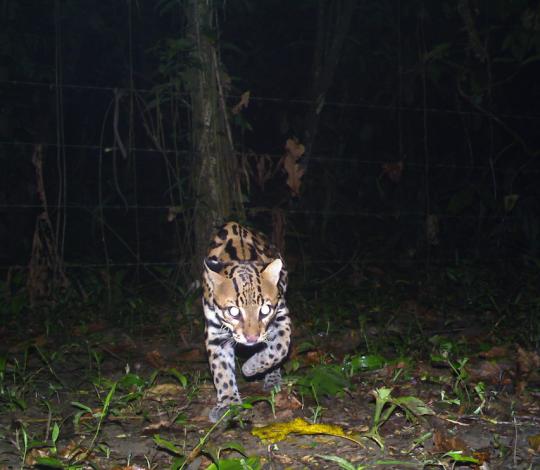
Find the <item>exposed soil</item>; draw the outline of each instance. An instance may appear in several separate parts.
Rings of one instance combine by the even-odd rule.
[[[296,319],[294,345],[282,390],[275,398],[275,417],[268,402],[261,401],[213,429],[203,450],[186,468],[205,468],[212,462],[207,450],[218,449],[228,442],[240,443],[248,456],[258,456],[263,469],[339,468],[337,463],[322,459],[320,455],[338,456],[364,468],[440,468],[527,469],[540,468],[540,409],[537,353],[493,337],[489,327],[494,319],[465,311],[450,317],[407,301],[394,312],[378,312],[363,323],[363,327],[340,327]],[[55,455],[50,448],[39,446],[27,452],[23,465],[24,444],[22,428],[35,440],[46,440],[54,423],[60,427],[56,458],[74,465],[95,438],[93,452],[78,464],[83,468],[169,468],[176,457],[153,440],[156,434],[189,455],[212,425],[206,418],[215,398],[202,345],[202,326],[199,321],[173,331],[161,324],[142,327],[129,334],[102,321],[47,336],[35,333],[29,341],[16,342],[6,335],[4,351],[7,362],[2,384],[3,412],[0,416],[0,469],[20,468],[34,464],[38,456]],[[295,379],[317,364],[345,364],[344,359],[376,346],[387,360],[386,365],[352,373],[349,386],[335,396],[319,396],[319,410],[313,397],[294,385]],[[380,428],[384,449],[373,440],[362,436],[372,427],[375,405],[373,390],[383,387],[391,388],[393,397],[415,396],[434,411],[431,415],[407,417],[402,409],[397,408]],[[330,435],[291,435],[278,443],[264,443],[250,433],[254,427],[289,421],[297,417],[340,426],[360,443]],[[430,348],[420,342],[444,334],[467,351],[466,376],[460,384],[452,368],[439,359],[416,353]],[[83,411],[78,402],[100,413],[113,382],[121,380],[127,372],[145,380],[146,384],[118,384],[98,431],[99,415]],[[263,395],[261,382],[240,382],[242,397]],[[400,354],[383,353],[388,344],[399,344],[405,335],[412,337]],[[455,450],[476,459],[478,463],[458,463],[444,453]],[[172,368],[187,377],[186,387],[170,372]],[[223,451],[222,458],[242,457],[235,451]],[[483,382],[486,388],[478,394],[474,385]],[[19,407],[10,392],[25,400]],[[423,334],[416,336],[409,333],[412,329]],[[152,383],[149,378],[160,370]],[[461,390],[461,402],[456,401]]]

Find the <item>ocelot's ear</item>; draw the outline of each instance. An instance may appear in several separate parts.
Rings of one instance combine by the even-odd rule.
[[[227,278],[219,272],[223,269],[223,263],[217,260],[210,258],[205,258],[204,263],[204,267],[205,271],[208,275],[213,283],[216,285],[220,284]]]
[[[280,277],[280,273],[283,266],[282,260],[278,258],[273,261],[267,265],[265,269],[261,273],[263,278],[264,278],[273,285],[277,286]]]

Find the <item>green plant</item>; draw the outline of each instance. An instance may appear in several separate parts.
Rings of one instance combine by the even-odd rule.
[[[0,280],[0,318],[4,317],[4,323],[14,320],[20,320],[20,317],[23,311],[28,308],[30,303],[26,286],[26,280],[23,271],[19,271],[9,270],[7,280]]]
[[[23,368],[17,359],[8,360],[7,356],[0,356],[0,411],[4,410],[7,411],[16,409],[25,410],[27,405],[24,395],[26,386],[33,378],[25,374]]]
[[[92,417],[98,419],[94,430],[92,439],[88,448],[84,453],[84,457],[88,457],[93,451],[96,446],[97,440],[100,434],[103,423],[109,413],[111,402],[116,391],[117,386],[117,382],[114,382],[106,396],[99,411],[95,412],[89,407],[79,402],[72,402],[71,404],[75,407],[81,410],[75,414],[73,419],[76,430],[78,427],[82,416],[89,413]]]
[[[418,416],[429,415],[434,415],[433,410],[426,405],[423,401],[413,396],[407,396],[394,398],[391,394],[392,388],[381,387],[383,388],[375,389],[372,393],[376,400],[372,426],[364,436],[369,438],[376,442],[384,450],[384,440],[379,432],[380,428],[390,417],[397,408],[401,409],[405,414],[407,420],[414,423]]]
[[[315,400],[320,406],[319,399],[322,395],[335,396],[344,393],[346,389],[350,387],[350,381],[340,366],[334,365],[317,365],[308,370],[308,372],[297,380],[296,384],[299,388],[302,395],[306,393],[310,394]]]
[[[325,460],[337,463],[339,467],[344,470],[363,470],[367,468],[366,466],[362,465],[357,466],[345,459],[341,457],[334,455],[324,455],[316,454],[316,456]]]
[[[320,419],[325,408],[319,405],[316,405],[318,406],[308,408],[312,411],[311,423],[316,424],[319,420]]]

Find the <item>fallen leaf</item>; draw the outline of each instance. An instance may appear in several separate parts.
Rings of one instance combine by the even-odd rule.
[[[193,348],[193,349],[180,353],[177,357],[179,361],[186,362],[206,362],[206,355],[201,348]]]
[[[48,457],[50,453],[50,449],[34,448],[29,451],[26,455],[25,460],[25,464],[29,466],[35,466],[40,458]]]
[[[385,175],[392,181],[396,183],[399,182],[402,176],[404,165],[402,159],[401,161],[383,164],[382,168],[383,170],[383,175]]]
[[[168,209],[167,221],[170,222],[174,221],[178,215],[184,212],[184,210],[183,206],[170,206]]]
[[[287,140],[285,147],[285,154],[282,161],[284,169],[288,176],[286,183],[289,187],[293,196],[298,196],[300,192],[301,179],[305,172],[305,170],[298,162],[305,152],[305,148],[295,137]]]
[[[342,427],[336,425],[324,424],[311,424],[301,418],[297,418],[288,422],[275,423],[265,426],[252,429],[251,434],[267,443],[272,443],[285,440],[289,434],[314,435],[319,434],[335,436],[344,438],[360,444],[361,443],[346,434]]]
[[[67,445],[58,451],[58,456],[64,459],[72,461],[77,460],[82,455],[86,455],[89,449],[84,448],[78,443],[72,440],[66,444]]]
[[[145,356],[149,364],[158,369],[161,369],[165,367],[165,361],[160,352],[156,350],[152,350],[152,351],[147,352]]]
[[[240,100],[232,109],[232,113],[236,115],[237,114],[239,114],[241,110],[248,107],[250,98],[250,91],[245,91],[241,96]]]
[[[504,346],[495,346],[493,347],[487,351],[479,353],[479,357],[481,357],[490,359],[506,357],[510,354],[509,353],[508,348]]]
[[[294,409],[298,409],[302,407],[302,403],[294,396],[288,393],[284,390],[275,395],[276,404],[276,408],[283,409],[293,410]]]
[[[499,384],[504,376],[505,375],[505,371],[508,367],[500,363],[491,361],[487,361],[476,361],[473,363],[467,365],[466,369],[471,381],[476,382],[482,381],[494,384]]]
[[[479,461],[479,464],[483,464],[485,462],[489,462],[490,460],[490,450],[488,449],[481,449],[483,450],[474,451],[472,455],[475,459]]]
[[[112,470],[145,470],[143,469],[147,467],[143,467],[136,465],[130,465],[126,466],[115,466],[110,469]]]
[[[540,453],[540,434],[536,434],[538,435],[532,435],[527,438],[529,446],[537,453]]]
[[[469,453],[468,447],[463,440],[456,436],[450,436],[440,430],[436,430],[433,435],[434,448],[436,452],[440,452],[442,453],[452,451],[461,451]]]
[[[152,435],[156,434],[157,431],[164,429],[169,429],[171,426],[171,422],[168,420],[162,419],[158,422],[152,423],[146,426],[142,429],[142,434],[144,435],[148,435],[152,436]]]
[[[516,392],[519,394],[523,393],[528,383],[530,376],[536,369],[540,368],[540,356],[534,351],[526,351],[518,345],[517,352],[517,370],[518,378],[516,388]]]
[[[181,394],[183,394],[184,390],[182,386],[178,384],[168,383],[164,383],[155,385],[146,391],[146,396],[150,398],[157,399],[164,397],[168,399],[172,396],[172,397],[176,397]]]

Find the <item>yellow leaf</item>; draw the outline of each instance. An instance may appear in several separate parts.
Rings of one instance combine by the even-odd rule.
[[[539,453],[540,451],[540,434],[536,434],[538,435],[533,435],[528,437],[528,442],[530,447],[537,453]]]
[[[254,436],[259,438],[264,442],[271,443],[283,440],[291,433],[305,435],[322,434],[340,437],[347,439],[362,445],[360,442],[350,437],[340,426],[327,424],[311,424],[301,418],[297,418],[291,421],[279,423],[274,423],[266,426],[255,428],[251,431]]]

